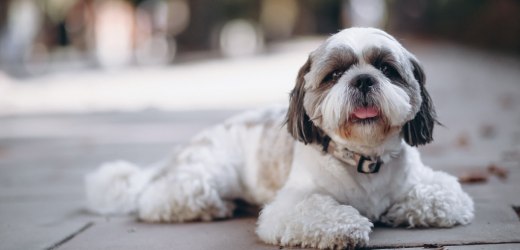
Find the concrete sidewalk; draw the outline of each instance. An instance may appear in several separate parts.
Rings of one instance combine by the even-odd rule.
[[[255,235],[255,210],[248,208],[235,219],[208,223],[156,224],[141,223],[130,217],[102,217],[85,212],[82,177],[106,160],[125,159],[144,165],[155,162],[168,154],[174,146],[180,145],[201,129],[216,123],[237,112],[224,110],[212,111],[167,112],[150,110],[141,112],[70,115],[40,115],[8,116],[0,118],[0,249],[278,249],[278,247],[262,244]],[[429,89],[444,127],[438,127],[435,134],[436,142],[421,149],[424,161],[432,167],[460,176],[476,172],[486,175],[487,180],[462,186],[472,196],[476,204],[476,217],[472,225],[447,229],[415,229],[376,227],[371,235],[370,248],[380,249],[405,247],[415,249],[445,247],[449,249],[520,249],[520,221],[512,206],[520,206],[520,85],[520,64],[518,60],[447,45],[430,44],[410,49],[416,53],[426,67]],[[508,171],[504,178],[489,174],[487,168],[491,163]]]

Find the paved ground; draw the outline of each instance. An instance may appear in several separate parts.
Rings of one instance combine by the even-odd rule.
[[[149,224],[137,222],[131,217],[102,217],[85,212],[82,180],[84,175],[104,161],[116,159],[127,159],[143,165],[150,164],[164,156],[175,146],[183,143],[196,132],[237,112],[221,109],[190,111],[147,111],[123,113],[114,112],[74,115],[41,115],[5,116],[0,119],[0,249],[278,249],[277,246],[264,245],[254,236],[255,210],[247,207],[236,219],[207,223],[165,224]],[[443,44],[423,44],[411,48],[422,61],[427,69],[428,87],[437,106],[440,118],[445,126],[437,128],[434,143],[421,149],[425,161],[434,168],[460,176],[476,171],[487,176],[487,181],[462,185],[476,201],[476,219],[470,226],[448,229],[413,229],[376,227],[371,236],[370,248],[379,249],[405,247],[413,249],[444,247],[448,249],[520,249],[520,221],[512,206],[520,206],[520,91],[520,61],[498,55],[480,52]],[[504,179],[487,173],[487,168],[491,163],[508,171]],[[262,63],[269,64],[269,58]]]

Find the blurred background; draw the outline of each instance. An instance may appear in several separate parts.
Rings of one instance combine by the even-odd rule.
[[[371,0],[301,0],[132,0],[1,0],[0,5],[0,36],[2,69],[11,75],[19,77],[33,76],[56,70],[75,68],[108,68],[141,65],[163,65],[214,57],[230,57],[250,55],[267,52],[271,44],[304,36],[327,35],[349,26],[371,26],[380,27],[394,33],[457,41],[470,45],[519,54],[520,50],[520,2],[515,0],[458,0],[454,1],[400,0],[389,1]]]
[[[279,96],[269,98],[270,94],[288,93],[294,75],[306,55],[326,36],[350,26],[370,26],[382,28],[394,35],[406,45],[412,46],[414,42],[451,42],[517,57],[520,53],[520,1],[514,0],[391,0],[385,1],[371,0],[160,0],[0,0],[0,114],[126,110],[153,108],[165,109],[218,108],[247,107],[282,100]],[[246,92],[256,81],[271,82],[275,89],[257,89],[248,96],[236,97],[236,91],[215,98],[213,92],[238,86]],[[178,101],[172,100],[166,93],[178,91]],[[274,56],[273,63],[264,63],[257,59]],[[198,90],[209,88],[208,95],[200,94]],[[241,85],[247,78],[250,86]],[[276,58],[284,53],[293,55]],[[256,73],[259,77],[251,79]]]

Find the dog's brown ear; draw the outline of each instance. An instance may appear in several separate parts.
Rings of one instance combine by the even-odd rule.
[[[289,133],[296,139],[305,143],[305,144],[319,141],[319,133],[318,129],[312,122],[306,112],[304,108],[304,100],[305,92],[304,87],[305,83],[304,76],[310,71],[311,65],[311,61],[310,56],[307,61],[300,69],[297,76],[296,84],[294,88],[290,94],[290,101],[288,111],[286,117],[286,122]]]
[[[425,87],[425,81],[426,81],[424,72],[418,61],[412,57],[411,61],[413,68],[413,73],[415,78],[419,83],[422,100],[422,102],[419,110],[415,117],[404,125],[402,132],[405,141],[412,146],[424,145],[433,141],[433,131],[435,123],[437,123],[435,110],[430,96]]]

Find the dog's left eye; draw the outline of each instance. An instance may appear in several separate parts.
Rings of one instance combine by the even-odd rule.
[[[332,79],[335,80],[339,79],[342,75],[342,74],[345,72],[341,71],[337,70],[339,71],[334,71],[332,74]]]
[[[337,80],[343,75],[344,71],[342,70],[336,70],[329,74],[323,79],[322,83],[326,83],[338,81]]]

